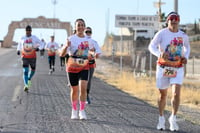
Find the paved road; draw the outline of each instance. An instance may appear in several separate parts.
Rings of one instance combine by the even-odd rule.
[[[140,100],[125,93],[107,84],[99,79],[95,78],[94,77],[91,94],[92,98],[92,104],[86,106],[86,110],[88,118],[86,121],[76,120],[71,120],[70,117],[71,112],[70,97],[70,90],[67,86],[66,78],[66,74],[64,71],[60,71],[58,57],[56,61],[57,64],[55,73],[52,75],[48,75],[48,66],[47,59],[38,58],[37,63],[37,71],[32,81],[33,84],[28,95],[23,91],[22,70],[20,62],[15,50],[12,50],[8,53],[4,53],[0,55],[0,122],[0,132],[5,133],[155,133],[162,132],[155,129],[157,122],[157,109]],[[179,117],[180,133],[200,133],[200,125],[194,125],[188,121],[185,120]],[[167,111],[165,116],[169,117],[169,113]],[[167,133],[171,131],[167,130],[161,133]],[[169,127],[168,121],[165,127]]]

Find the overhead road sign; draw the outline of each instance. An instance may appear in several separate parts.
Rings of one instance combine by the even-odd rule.
[[[115,18],[115,26],[118,27],[136,28],[138,29],[140,28],[144,29],[145,28],[149,28],[157,30],[159,27],[158,16],[156,15],[116,15]]]

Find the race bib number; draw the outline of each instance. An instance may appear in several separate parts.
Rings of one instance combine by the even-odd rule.
[[[67,71],[74,72],[80,72],[80,71],[85,69],[88,65],[88,60],[87,59],[75,58],[69,57],[68,61],[67,62]]]
[[[80,65],[84,65],[84,59],[79,58],[81,59],[77,58],[79,59],[74,59],[74,63],[75,62]]]
[[[85,60],[81,58],[71,58],[71,56],[68,60],[68,66],[81,67],[83,67],[87,65],[88,64],[88,60]]]
[[[168,77],[176,77],[177,73],[177,69],[172,67],[165,67],[163,72],[163,76]]]

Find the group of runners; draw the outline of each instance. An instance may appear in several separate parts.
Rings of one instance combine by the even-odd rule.
[[[166,22],[167,26],[156,33],[154,37],[151,41],[149,45],[149,51],[153,54],[158,58],[157,62],[156,75],[156,86],[160,93],[158,101],[158,108],[159,112],[157,128],[159,130],[165,130],[165,120],[164,111],[166,103],[167,95],[168,88],[171,87],[172,91],[171,106],[172,104],[172,111],[171,115],[168,120],[170,125],[169,129],[172,131],[178,131],[179,128],[176,117],[178,109],[180,102],[180,98],[181,86],[183,82],[184,76],[184,67],[189,57],[190,51],[190,46],[188,37],[183,31],[179,30],[180,15],[176,12],[170,12],[167,16]],[[96,66],[95,59],[98,58],[101,53],[101,51],[97,42],[91,38],[92,30],[90,27],[86,27],[85,21],[82,19],[77,19],[75,22],[75,29],[74,34],[67,38],[67,43],[60,48],[59,55],[64,58],[67,54],[68,59],[66,62],[66,69],[70,85],[71,90],[70,97],[72,108],[71,115],[71,119],[88,119],[85,111],[86,101],[89,105],[91,103],[89,95],[90,91],[91,84],[91,80],[93,75],[95,66]],[[36,64],[36,51],[40,49],[41,41],[35,36],[31,34],[31,27],[27,25],[26,30],[26,35],[22,37],[17,49],[18,50],[17,55],[21,52],[23,64],[23,68],[24,90],[26,91],[30,88],[31,80],[35,72]],[[51,38],[51,42],[46,45],[46,49],[48,50],[49,59],[49,63],[50,73],[54,71],[55,58],[49,55],[55,55],[55,50],[58,46],[54,41],[53,35]],[[29,64],[31,69],[29,73]],[[79,103],[79,107],[77,106]]]
[[[96,64],[95,60],[98,58],[101,53],[101,50],[97,42],[91,38],[92,32],[91,27],[85,27],[85,23],[83,19],[77,19],[75,23],[75,30],[74,34],[68,37],[66,44],[59,47],[58,43],[56,43],[53,36],[50,37],[51,39],[49,43],[45,44],[45,41],[40,39],[34,35],[32,35],[32,28],[29,24],[25,29],[27,34],[21,38],[18,44],[17,51],[17,55],[21,55],[22,59],[23,75],[24,87],[24,91],[27,92],[30,88],[32,83],[31,80],[35,73],[36,67],[36,52],[38,51],[42,52],[40,54],[43,58],[44,54],[45,49],[48,55],[49,69],[49,74],[52,74],[55,70],[55,58],[56,54],[59,54],[61,63],[61,69],[64,69],[65,65],[71,91],[71,96],[72,110],[71,119],[87,119],[85,108],[86,103],[90,104],[91,102],[89,95],[90,90],[91,86],[91,82]],[[78,102],[80,106],[78,110],[77,106]]]

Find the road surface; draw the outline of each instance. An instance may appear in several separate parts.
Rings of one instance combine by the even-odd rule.
[[[145,102],[121,91],[114,87],[109,85],[100,79],[94,78],[93,81],[91,95],[92,100],[90,105],[86,105],[86,109],[88,120],[80,121],[82,120],[71,120],[70,117],[71,113],[70,94],[70,90],[67,84],[67,80],[65,71],[61,71],[59,65],[59,59],[57,56],[55,73],[51,75],[48,74],[48,66],[47,57],[43,58],[38,57],[37,62],[37,69],[35,75],[32,80],[32,86],[28,94],[23,91],[22,69],[20,60],[16,53],[16,49],[12,49],[8,52],[1,52],[0,57],[0,124],[0,132],[5,133],[160,133],[158,132],[167,133],[169,132],[169,124],[166,119],[166,125],[167,129],[164,131],[160,131],[156,130],[157,118],[157,108],[151,106]],[[196,125],[178,116],[178,121],[180,128],[180,133],[200,133],[200,125]],[[166,111],[166,117],[168,118],[170,114]]]

